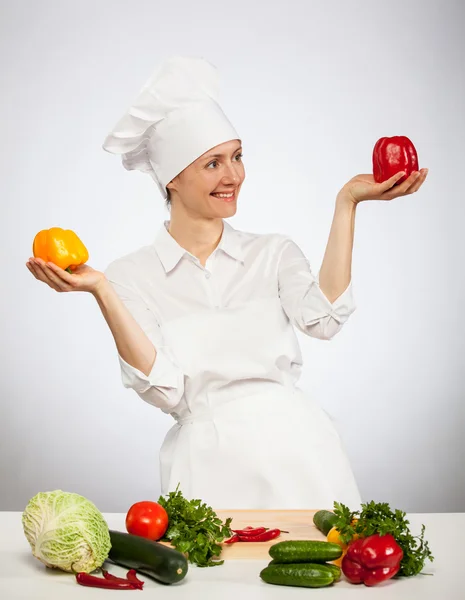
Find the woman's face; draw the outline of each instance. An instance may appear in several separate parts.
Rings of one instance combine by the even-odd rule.
[[[245,177],[245,171],[242,159],[242,149],[240,140],[233,140],[221,144],[209,150],[197,159],[173,179],[167,186],[170,191],[171,200],[173,207],[178,201],[192,215],[208,218],[226,218],[235,214],[237,207],[237,200],[241,186]],[[233,194],[232,197],[220,197],[219,193],[227,195]]]

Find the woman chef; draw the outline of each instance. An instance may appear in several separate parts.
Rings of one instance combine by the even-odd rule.
[[[378,185],[371,175],[358,175],[345,184],[337,196],[334,217],[322,266],[317,279],[312,273],[309,262],[295,242],[283,234],[254,234],[235,229],[225,221],[236,213],[239,194],[245,177],[241,138],[218,105],[218,83],[216,67],[201,58],[172,57],[151,75],[132,105],[105,140],[104,150],[121,155],[124,167],[150,173],[170,207],[170,219],[162,224],[154,242],[112,262],[103,274],[83,264],[72,274],[40,259],[30,258],[27,265],[34,276],[57,291],[88,291],[94,296],[115,339],[124,386],[135,390],[142,399],[172,416],[175,422],[167,434],[160,451],[161,492],[164,496],[178,485],[186,498],[198,498],[215,508],[308,509],[332,508],[335,500],[356,508],[362,500],[338,433],[324,410],[298,387],[302,358],[295,330],[326,341],[337,334],[355,309],[351,281],[351,265],[356,205],[363,200],[388,200],[418,191],[428,173],[414,173],[402,184],[393,188],[401,173]]]

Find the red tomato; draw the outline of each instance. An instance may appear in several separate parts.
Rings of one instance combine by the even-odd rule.
[[[156,541],[163,537],[168,527],[168,516],[166,510],[158,503],[151,501],[141,501],[132,505],[129,510],[126,517],[126,528],[128,533],[150,539]]]

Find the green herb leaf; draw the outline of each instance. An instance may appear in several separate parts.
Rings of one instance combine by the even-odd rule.
[[[158,502],[167,512],[169,521],[167,530],[161,541],[168,541],[179,551],[188,555],[188,560],[200,567],[217,566],[223,564],[224,560],[212,560],[221,554],[222,548],[220,544],[223,540],[233,536],[230,527],[233,518],[227,518],[224,523],[211,508],[198,499],[188,500],[183,496],[178,484],[176,491],[168,493],[167,498],[160,496]]]
[[[340,538],[344,542],[349,544],[355,534],[361,537],[367,537],[376,533],[383,535],[388,533],[392,534],[398,544],[402,549],[404,553],[399,574],[401,576],[413,576],[419,574],[423,568],[426,558],[434,562],[434,558],[424,537],[425,526],[423,524],[420,536],[413,536],[408,527],[410,523],[406,518],[406,513],[400,510],[391,511],[388,503],[376,503],[372,501],[361,505],[362,511],[351,511],[343,504],[334,501],[334,512],[338,518],[335,525],[340,533]],[[352,524],[353,518],[359,518],[356,523]]]

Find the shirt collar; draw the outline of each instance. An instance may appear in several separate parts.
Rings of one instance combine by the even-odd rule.
[[[167,273],[174,268],[185,254],[189,257],[189,253],[182,247],[178,243],[167,230],[171,221],[167,220],[161,226],[154,243],[155,249]],[[223,233],[216,251],[223,251],[237,261],[244,262],[244,251],[241,242],[241,238],[238,232],[228,223],[223,220]]]

